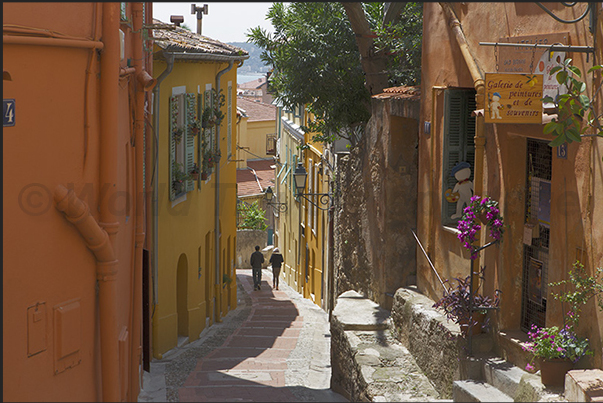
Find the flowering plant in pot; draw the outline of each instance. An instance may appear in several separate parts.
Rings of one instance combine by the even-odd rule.
[[[193,136],[195,136],[199,134],[201,129],[201,123],[198,119],[194,119],[190,124],[190,129]]]
[[[184,182],[188,180],[192,179],[190,175],[184,172],[183,164],[174,162],[172,170],[172,187],[176,194],[179,194],[183,190]]]
[[[180,126],[173,131],[173,138],[176,143],[176,144],[180,144],[181,140],[182,141],[184,131]]]
[[[603,269],[597,268],[597,276],[588,276],[582,264],[577,261],[573,264],[573,270],[569,270],[569,280],[549,283],[551,287],[571,284],[574,289],[560,293],[551,293],[556,300],[569,303],[570,309],[564,316],[564,327],[553,326],[540,328],[534,325],[528,333],[529,341],[523,348],[532,354],[532,361],[526,366],[526,370],[531,372],[535,370],[534,360],[537,360],[540,366],[542,382],[546,385],[559,386],[563,385],[565,373],[572,368],[582,357],[594,354],[589,345],[588,338],[578,337],[576,331],[580,318],[582,305],[586,304],[591,298],[603,295],[603,282],[599,277]],[[603,311],[603,301],[599,297],[599,308]],[[561,368],[551,368],[552,364]]]
[[[199,176],[199,168],[195,162],[189,173],[192,178],[192,179],[197,180]]]
[[[478,308],[493,308],[498,307],[500,301],[499,297],[500,291],[496,289],[494,298],[482,295],[478,292],[484,278],[483,275],[485,268],[483,266],[479,273],[479,277],[481,281],[473,295],[473,312],[471,309],[471,296],[470,287],[471,277],[470,275],[464,278],[455,278],[457,285],[454,287],[450,286],[444,294],[442,298],[433,305],[434,308],[442,308],[445,312],[447,318],[455,323],[459,324],[464,335],[467,335],[470,330],[472,335],[479,333],[488,326],[487,310]]]
[[[462,217],[457,224],[457,228],[460,232],[458,238],[471,253],[471,259],[476,260],[478,253],[478,248],[473,244],[477,240],[476,235],[481,228],[483,224],[490,228],[490,236],[496,241],[501,240],[504,230],[504,223],[503,218],[500,213],[498,202],[487,196],[482,197],[475,195],[470,198],[471,204],[464,208]]]

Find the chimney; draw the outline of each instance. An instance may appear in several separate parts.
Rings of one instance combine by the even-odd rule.
[[[208,13],[208,4],[204,4],[203,7],[196,7],[196,4],[191,4],[191,14],[196,14],[197,20],[197,34],[201,35],[202,33],[202,22],[203,14],[207,15]]]
[[[177,26],[180,27],[180,24],[184,22],[184,17],[182,16],[177,15],[173,15],[170,17],[170,21]]]

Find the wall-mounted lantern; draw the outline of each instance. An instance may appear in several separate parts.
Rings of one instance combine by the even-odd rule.
[[[283,213],[287,211],[287,205],[284,203],[279,203],[278,201],[274,200],[274,193],[271,187],[269,186],[265,191],[265,197],[267,204],[278,210]]]
[[[333,204],[333,199],[331,193],[303,193],[306,184],[307,174],[305,168],[300,161],[293,174],[296,190],[296,197],[302,197],[313,205],[322,210],[328,210]],[[306,196],[318,196],[318,204],[313,202],[310,198]],[[321,205],[325,206],[327,207],[321,207]]]

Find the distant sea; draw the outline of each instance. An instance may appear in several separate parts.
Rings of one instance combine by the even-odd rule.
[[[237,84],[241,84],[255,80],[261,77],[265,77],[265,74],[259,73],[247,73],[245,74],[237,74]]]

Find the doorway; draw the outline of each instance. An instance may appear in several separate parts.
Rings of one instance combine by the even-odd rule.
[[[188,262],[185,254],[181,254],[178,261],[177,272],[177,305],[178,327],[178,337],[188,337],[188,302],[187,304],[188,296]]]
[[[521,330],[528,332],[533,324],[541,328],[545,326],[548,284],[550,225],[551,198],[552,156],[552,148],[548,146],[548,142],[534,139],[527,139],[526,184],[526,197],[525,220],[526,231],[531,231],[531,240],[524,236],[522,297]]]

